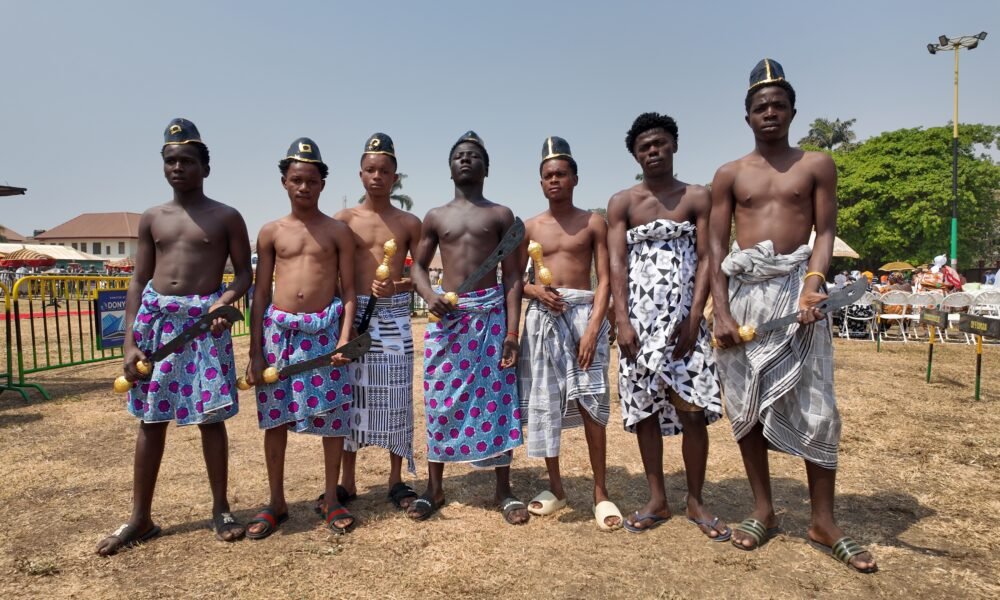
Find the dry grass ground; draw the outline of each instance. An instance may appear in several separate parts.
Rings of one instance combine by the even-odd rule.
[[[318,439],[291,435],[286,478],[292,519],[267,541],[222,544],[208,530],[210,501],[197,428],[171,428],[154,507],[155,520],[165,529],[162,538],[112,558],[94,556],[95,543],[128,517],[135,423],[109,388],[118,362],[56,371],[34,379],[48,386],[54,400],[25,402],[11,392],[0,395],[0,503],[5,508],[0,535],[0,597],[149,598],[290,597],[689,597],[728,596],[790,598],[824,596],[997,597],[1000,592],[998,518],[1000,511],[1000,347],[986,348],[983,402],[973,402],[974,348],[963,345],[937,346],[932,384],[923,383],[926,346],[891,344],[877,354],[872,343],[837,341],[836,375],[844,423],[837,516],[848,531],[877,554],[882,571],[872,576],[857,575],[805,544],[809,510],[802,462],[772,453],[772,470],[783,534],[755,553],[742,553],[728,544],[713,544],[680,517],[645,535],[599,533],[592,518],[588,461],[581,430],[566,433],[563,462],[570,507],[550,518],[535,518],[525,527],[507,526],[491,505],[493,474],[450,465],[446,472],[447,505],[426,523],[412,522],[385,502],[388,458],[382,449],[365,449],[359,459],[359,499],[352,506],[362,525],[344,538],[328,535],[310,509],[321,487],[322,469]],[[267,498],[261,435],[250,407],[230,422],[230,495],[234,510],[245,521]],[[712,445],[705,499],[732,525],[747,515],[751,502],[739,454],[725,420],[710,428]],[[637,509],[645,501],[645,484],[635,440],[614,423],[609,429],[609,486],[623,512]],[[543,463],[517,452],[513,476],[516,491],[526,500],[545,486]],[[674,509],[681,508],[685,492],[678,440],[666,440],[667,487]],[[410,481],[419,490],[425,483],[424,445],[417,432],[418,476]]]

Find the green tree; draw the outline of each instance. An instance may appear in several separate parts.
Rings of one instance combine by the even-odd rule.
[[[405,194],[399,193],[403,186],[402,182],[408,175],[404,173],[399,173],[397,181],[394,182],[390,192],[390,201],[397,203],[402,210],[410,211],[413,207],[413,201],[411,197]],[[363,202],[366,195],[362,195],[358,201],[359,204]]]
[[[850,129],[857,119],[848,119],[844,121],[837,119],[831,121],[827,119],[816,118],[811,125],[808,134],[797,142],[799,146],[811,146],[826,150],[833,150],[835,146],[850,147],[856,138],[856,134]]]
[[[918,265],[949,250],[952,191],[951,127],[904,129],[884,133],[858,144],[850,149],[831,152],[838,168],[838,235],[861,254],[861,264],[874,265],[891,260],[904,260]],[[960,126],[958,171],[959,245],[960,266],[967,267],[980,257],[988,254],[1000,215],[1000,167],[987,152],[1000,144],[1000,126],[971,124]]]

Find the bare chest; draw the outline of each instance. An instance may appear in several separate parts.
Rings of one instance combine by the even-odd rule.
[[[793,167],[786,172],[782,172],[772,169],[749,169],[739,175],[734,183],[733,190],[737,206],[753,209],[776,203],[787,205],[798,206],[811,201],[815,185],[813,176],[804,169]]]

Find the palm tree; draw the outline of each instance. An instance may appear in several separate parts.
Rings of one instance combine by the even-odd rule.
[[[831,150],[839,144],[844,149],[849,148],[857,135],[850,129],[857,120],[852,118],[842,121],[838,119],[831,121],[827,119],[817,118],[813,122],[807,135],[798,141],[798,145],[809,145],[816,146],[822,149]]]
[[[405,194],[398,193],[403,187],[402,182],[408,175],[404,173],[399,173],[398,178],[393,184],[390,191],[390,201],[397,203],[402,210],[410,211],[413,207],[413,201],[411,197]],[[359,204],[363,202],[365,198],[364,194],[358,201]]]

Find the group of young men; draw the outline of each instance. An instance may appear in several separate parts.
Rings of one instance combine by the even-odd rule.
[[[789,147],[788,130],[795,113],[795,93],[776,60],[764,59],[752,70],[745,106],[756,149],[719,169],[710,190],[675,179],[672,159],[678,148],[678,124],[668,116],[648,112],[635,119],[625,146],[641,167],[644,181],[611,197],[606,217],[573,206],[578,166],[565,139],[550,136],[543,145],[539,176],[549,209],[525,222],[522,241],[513,211],[483,197],[490,159],[483,140],[471,130],[459,138],[448,153],[455,198],[420,219],[389,204],[398,162],[390,136],[377,132],[366,142],[359,167],[366,195],[362,204],[329,217],[317,207],[328,171],[314,140],[296,139],[279,166],[292,212],[260,229],[251,318],[250,362],[246,370],[264,439],[270,502],[243,528],[228,506],[226,419],[236,414],[235,364],[226,319],[141,375],[136,366],[207,313],[245,295],[253,280],[246,227],[236,210],[204,197],[202,182],[209,173],[209,153],[193,123],[179,118],[168,124],[162,156],[174,199],[143,214],[127,307],[126,376],[131,382],[128,410],[140,419],[135,461],[132,517],[96,548],[103,556],[159,535],[150,513],[168,423],[199,424],[213,499],[213,527],[221,541],[266,538],[289,517],[283,486],[288,429],[322,438],[326,482],[315,508],[332,531],[345,534],[358,522],[346,505],[356,496],[356,451],[367,445],[390,451],[389,500],[415,520],[427,519],[445,504],[444,465],[456,461],[496,470],[496,504],[508,524],[555,512],[567,504],[559,469],[561,431],[582,424],[594,476],[593,509],[598,528],[644,533],[670,519],[662,463],[662,436],[680,434],[687,481],[686,517],[710,539],[750,551],[777,533],[766,454],[770,447],[805,459],[812,509],[809,542],[862,573],[877,569],[873,557],[835,525],[833,504],[840,422],[833,395],[831,334],[820,310],[835,231],[837,173],[829,156]],[[619,345],[619,391],[624,427],[636,435],[649,487],[649,502],[625,518],[609,497],[605,474],[611,328]],[[751,516],[732,529],[707,507],[702,496],[709,447],[707,425],[721,418],[724,401],[755,498]],[[413,351],[409,314],[410,291],[424,298],[433,317],[425,330],[423,383],[428,465],[428,488],[419,495],[402,480],[402,461],[413,474]],[[513,450],[524,443],[529,457],[545,458],[550,487],[526,504],[514,495],[509,481]],[[749,340],[740,326],[757,324],[798,312],[798,322]],[[264,372],[330,355],[322,367],[272,379]],[[372,346],[356,361],[336,352],[364,332]],[[440,250],[444,279],[432,283],[427,269]],[[236,272],[232,284],[218,288],[227,258]],[[704,316],[709,293],[713,299],[711,334]],[[530,240],[534,277],[524,282]],[[411,278],[403,278],[406,254],[414,257]],[[523,332],[520,327],[522,297],[528,301]],[[374,302],[371,322],[361,315]],[[735,218],[735,240],[726,249]],[[398,251],[384,251],[391,239]]]

